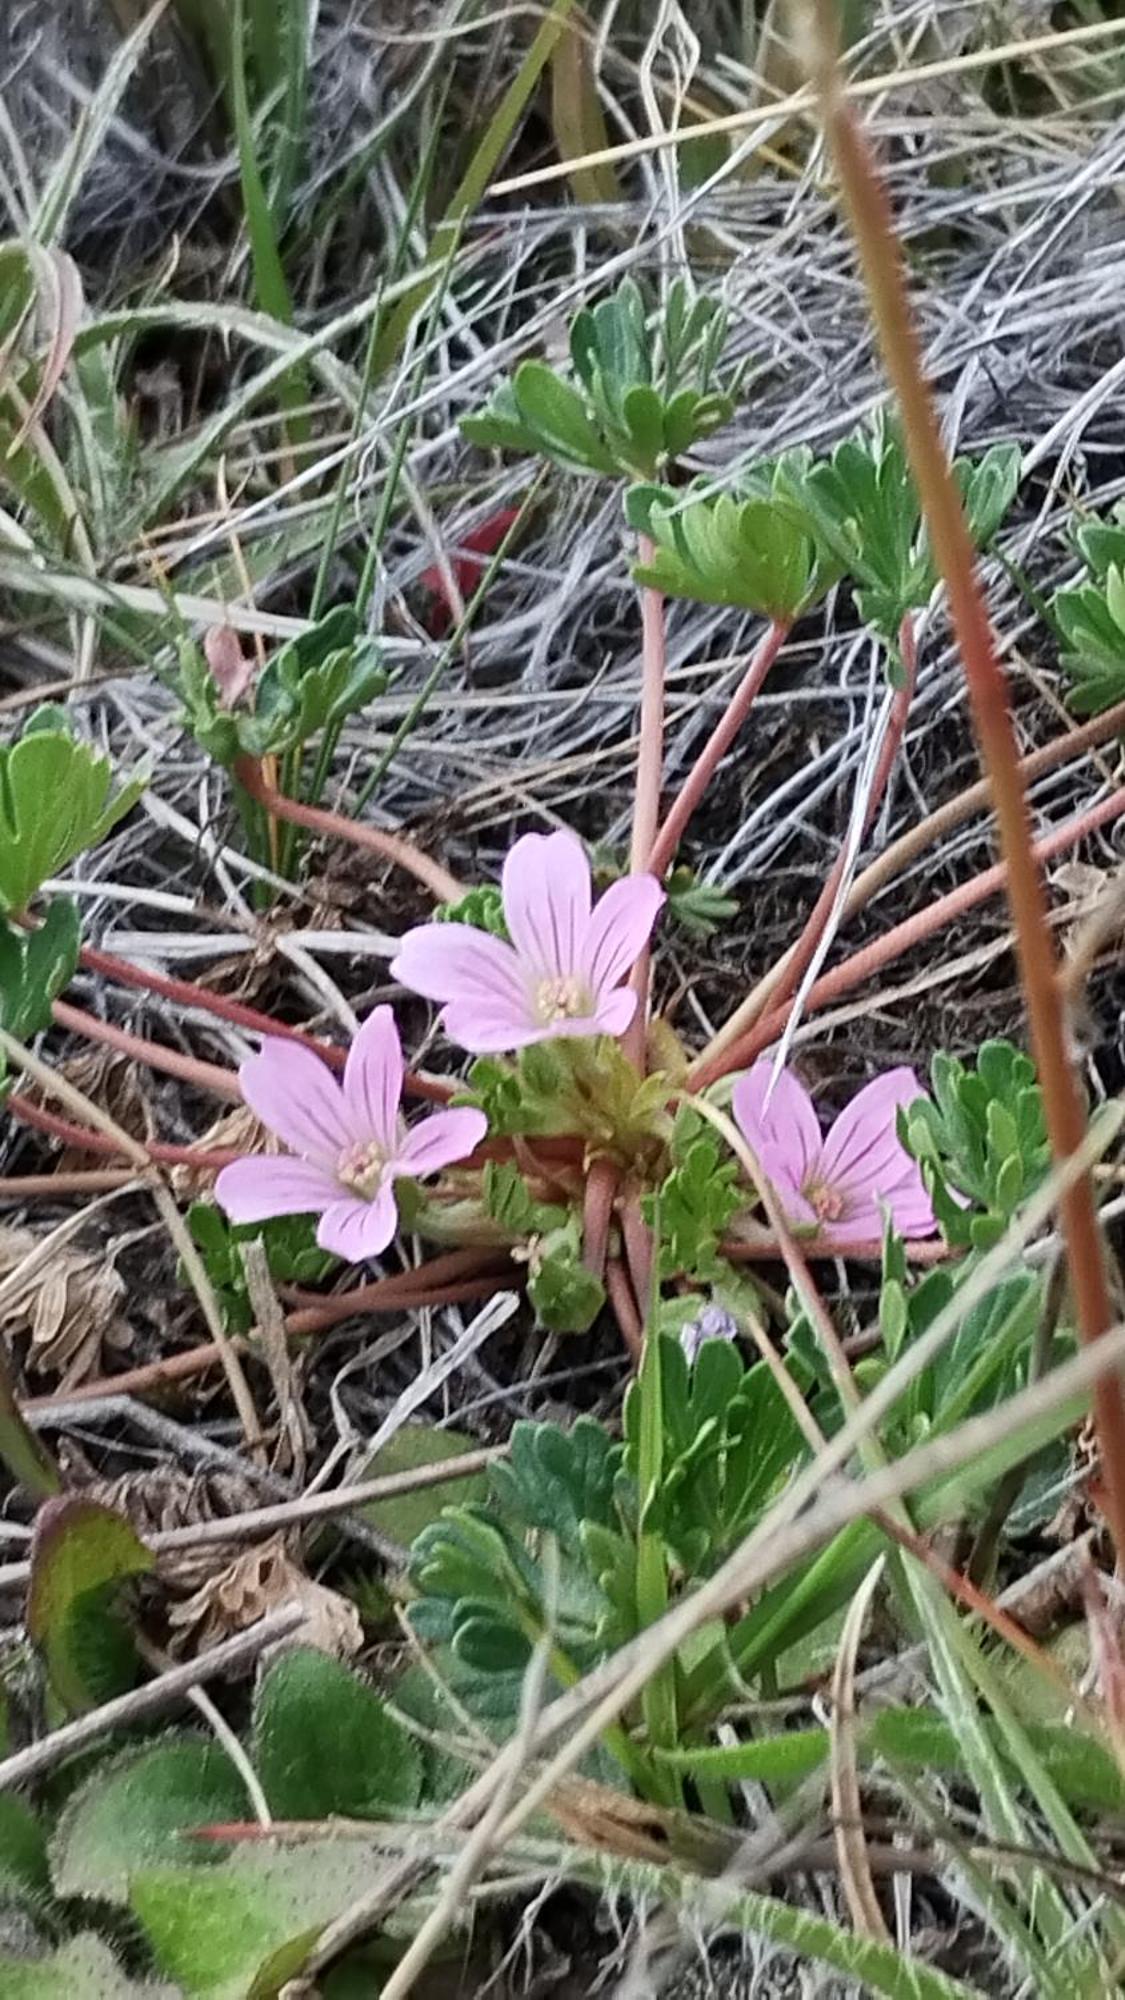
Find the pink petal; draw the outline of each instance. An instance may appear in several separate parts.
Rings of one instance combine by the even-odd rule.
[[[617,986],[626,976],[647,944],[666,895],[654,876],[638,875],[618,879],[599,899],[582,938],[579,970],[597,998]]]
[[[356,1128],[338,1081],[317,1055],[293,1041],[273,1038],[265,1040],[260,1053],[240,1065],[239,1076],[243,1097],[256,1116],[293,1151],[332,1172],[343,1150],[366,1135]]]
[[[637,994],[628,987],[619,987],[598,999],[595,1020],[582,1030],[591,1033],[595,1032],[617,1037],[623,1034],[633,1020],[637,1005]]]
[[[235,1161],[221,1170],[215,1182],[215,1199],[233,1224],[261,1222],[273,1216],[320,1212],[340,1198],[339,1183],[319,1167],[298,1158],[257,1155]]]
[[[483,1113],[470,1106],[435,1113],[413,1127],[399,1146],[390,1165],[390,1174],[420,1178],[465,1158],[487,1135],[487,1119]]]
[[[340,1199],[324,1212],[317,1230],[317,1241],[320,1247],[352,1263],[359,1263],[380,1254],[392,1240],[397,1224],[397,1210],[392,1185],[386,1181],[370,1202],[355,1198]]]
[[[899,1143],[896,1128],[897,1110],[918,1100],[924,1094],[914,1071],[902,1066],[884,1074],[862,1088],[838,1116],[825,1139],[818,1171],[821,1180],[855,1202],[859,1197],[887,1192],[907,1174],[911,1183],[919,1176],[917,1168]]]
[[[507,1053],[536,1042],[553,1038],[556,1032],[555,1026],[537,1021],[526,998],[519,1005],[474,999],[451,1004],[444,1009],[440,1017],[443,1030],[450,1042],[474,1055]]]
[[[503,940],[469,925],[451,923],[421,926],[406,933],[400,941],[399,950],[391,966],[392,975],[405,986],[430,1000],[442,1002],[478,1001],[487,1011],[504,1007],[508,1013],[521,1012],[531,1021],[529,981],[513,948]]]
[[[359,1029],[348,1052],[342,1087],[350,1118],[362,1138],[374,1140],[385,1153],[395,1149],[398,1133],[398,1117],[404,1077],[404,1065],[400,1041],[391,1006],[377,1006]]]
[[[518,839],[507,855],[501,876],[505,921],[515,949],[535,977],[566,976],[578,971],[581,946],[590,920],[591,900],[590,867],[580,841],[572,832],[561,830],[547,836],[532,833]]]
[[[783,1193],[797,1195],[811,1179],[822,1177],[821,1136],[818,1119],[810,1096],[793,1071],[782,1069],[771,1092],[772,1063],[763,1059],[737,1080],[731,1099],[735,1118],[771,1182]],[[786,1198],[785,1206],[792,1219],[813,1219],[813,1213],[806,1201],[799,1204],[807,1213],[798,1215]]]

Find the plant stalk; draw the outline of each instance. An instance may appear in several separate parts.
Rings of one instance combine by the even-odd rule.
[[[284,820],[318,834],[342,840],[375,853],[414,876],[440,902],[458,902],[464,894],[466,886],[404,836],[347,819],[342,815],[287,798],[267,784],[259,767],[252,759],[238,758],[234,773],[246,792],[276,819]]]
[[[817,952],[834,909],[846,866],[846,851],[842,848],[796,941],[739,1006],[712,1041],[707,1052],[711,1059],[719,1057],[732,1045],[739,1042],[771,1003],[778,1005],[793,993]],[[904,673],[903,685],[896,690],[885,739],[874,774],[864,818],[862,838],[866,838],[884,797],[905,731],[916,680],[917,655],[913,619],[909,612],[902,620],[899,637]]]
[[[687,825],[699,805],[716,770],[742,728],[754,702],[787,638],[791,628],[788,623],[775,621],[770,624],[751,657],[724,714],[703,747],[657,834],[648,864],[655,875],[662,876],[671,862]]]
[[[935,555],[947,588],[951,618],[962,658],[976,733],[989,776],[1007,877],[1018,959],[1053,1157],[1061,1163],[1080,1147],[1086,1131],[1085,1109],[1067,1048],[1065,1015],[1040,870],[1035,857],[1027,801],[1004,673],[982,591],[964,512],[943,443],[908,302],[904,271],[887,194],[864,136],[842,92],[835,57],[835,10],[827,0],[818,0],[816,12],[820,35],[817,81],[826,131],[832,146],[885,366],[900,407],[905,441]],[[1079,1330],[1085,1343],[1099,1339],[1111,1329],[1113,1316],[1092,1178],[1087,1171],[1076,1178],[1060,1197],[1060,1215]],[[1125,1552],[1125,1400],[1119,1375],[1099,1378],[1093,1393],[1109,1524],[1119,1553]]]

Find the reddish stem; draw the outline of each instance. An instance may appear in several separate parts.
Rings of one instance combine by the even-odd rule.
[[[620,1179],[620,1169],[612,1160],[602,1157],[593,1162],[586,1176],[583,1206],[583,1263],[596,1277],[603,1278],[615,1198]]]
[[[154,1069],[160,1070],[211,1094],[235,1103],[242,1101],[236,1072],[228,1068],[203,1061],[141,1037],[62,1001],[55,1001],[52,1008],[54,1019],[59,1025],[88,1039],[109,1047]]]
[[[336,1044],[327,1042],[258,1010],[192,982],[165,975],[91,947],[84,947],[80,954],[81,965],[121,985],[137,988],[167,999],[177,1005],[193,1008],[262,1035],[297,1041],[314,1052],[335,1069],[343,1070],[348,1052]],[[405,1092],[421,1099],[442,1103],[447,1102],[456,1085],[408,1071],[404,1081]]]
[[[699,805],[713,775],[745,723],[753,704],[788,636],[791,626],[787,622],[774,621],[767,629],[751,658],[724,714],[703,747],[657,834],[651,853],[649,865],[654,874],[662,877],[673,858],[687,824]]]
[[[886,188],[875,167],[868,143],[841,89],[834,57],[836,16],[832,0],[818,0],[824,59],[820,81],[826,129],[831,140],[884,361],[902,414],[903,432],[936,560],[945,582],[980,749],[991,782],[1029,1023],[1053,1157],[1058,1164],[1071,1159],[1085,1137],[1086,1117],[1081,1090],[1068,1053],[1065,1005],[1058,978],[1043,881],[1034,846],[1006,679],[986,606],[964,511],[944,446],[908,301],[905,273]],[[1079,1331],[1087,1343],[1105,1335],[1114,1320],[1092,1178],[1088,1171],[1074,1178],[1060,1196],[1059,1210]],[[1125,1552],[1125,1398],[1119,1376],[1101,1375],[1094,1388],[1094,1401],[1109,1519],[1119,1557]]]
[[[1008,885],[1007,862],[1000,862],[953,890],[840,963],[815,983],[804,1001],[806,1012],[812,1013],[833,1002]],[[706,1050],[689,1071],[690,1086],[698,1091],[728,1073],[748,1065],[777,1039],[786,1024],[787,1009],[782,1007],[771,1011],[716,1059]],[[1031,851],[1036,863],[1043,864],[1125,813],[1125,788],[1121,788],[1033,845]]]
[[[846,867],[846,852],[842,847],[794,946],[732,1015],[705,1050],[705,1060],[710,1061],[734,1043],[739,1043],[769,1004],[777,1006],[794,991],[815,956],[832,913]],[[913,615],[907,612],[901,621],[899,637],[904,677],[902,686],[896,690],[864,817],[861,839],[865,839],[881,804],[903,739],[916,682],[917,656]]]
[[[643,1325],[626,1271],[621,1262],[610,1258],[605,1267],[605,1284],[610,1303],[626,1346],[634,1362],[639,1364],[643,1353]]]
[[[23,1124],[56,1138],[75,1149],[113,1159],[122,1157],[121,1147],[108,1135],[80,1125],[32,1102],[20,1093],[12,1092],[5,1101],[5,1108]],[[155,1163],[192,1167],[202,1172],[216,1172],[244,1155],[236,1149],[209,1149],[138,1140]]]
[[[643,1218],[638,1194],[634,1192],[626,1197],[621,1207],[621,1231],[631,1288],[640,1308],[643,1323],[648,1321],[652,1292],[654,1250],[653,1237]]]
[[[288,798],[269,783],[255,761],[245,757],[236,761],[235,774],[243,789],[272,816],[325,836],[341,840],[374,853],[413,875],[441,902],[458,902],[465,894],[465,885],[403,836],[357,822],[327,810],[304,805]]]
[[[445,1253],[416,1268],[381,1278],[347,1292],[294,1310],[286,1316],[286,1331],[296,1336],[322,1331],[360,1313],[388,1309],[420,1293],[426,1294],[450,1283],[488,1278],[496,1290],[504,1282],[511,1288],[520,1280],[520,1273],[506,1254],[493,1247],[464,1247]]]
[[[806,1258],[813,1261],[838,1259],[881,1264],[884,1252],[883,1244],[879,1239],[822,1240],[818,1235],[800,1239],[800,1246]],[[784,1251],[778,1240],[764,1233],[753,1239],[728,1238],[721,1242],[722,1255],[732,1262],[774,1262],[784,1260]],[[930,1266],[950,1261],[961,1254],[940,1239],[909,1240],[903,1246],[908,1263],[919,1266]]]

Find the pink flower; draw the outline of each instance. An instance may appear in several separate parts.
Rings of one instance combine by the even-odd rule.
[[[648,940],[665,895],[655,877],[637,874],[615,881],[592,909],[590,867],[576,835],[560,830],[548,836],[526,834],[510,849],[502,873],[503,910],[512,944],[471,926],[456,923],[427,925],[406,933],[390,970],[404,986],[444,1006],[441,1021],[448,1038],[473,1053],[503,1052],[552,1038],[622,1034],[634,1016],[637,996],[622,984]]]
[[[906,1153],[897,1136],[896,1113],[924,1095],[914,1071],[905,1067],[893,1069],[861,1088],[823,1137],[811,1098],[792,1071],[782,1069],[771,1092],[772,1063],[765,1059],[738,1080],[733,1093],[733,1112],[791,1223],[815,1228],[828,1241],[879,1239],[883,1233],[885,1209],[898,1233],[906,1238],[933,1235],[937,1224],[916,1162]]]
[[[244,1099],[263,1124],[292,1150],[287,1156],[256,1155],[236,1161],[219,1172],[215,1189],[217,1201],[233,1223],[251,1223],[286,1214],[319,1213],[317,1241],[321,1248],[354,1263],[378,1254],[389,1244],[397,1225],[394,1180],[422,1178],[464,1158],[486,1136],[485,1114],[470,1108],[441,1111],[403,1133],[399,1116],[404,1070],[400,1041],[390,1006],[375,1007],[354,1038],[341,1082],[315,1053],[290,1040],[266,1039],[259,1054],[242,1064],[239,1074]]]

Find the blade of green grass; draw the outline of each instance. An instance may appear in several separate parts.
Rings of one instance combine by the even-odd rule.
[[[440,269],[451,247],[455,247],[462,225],[479,204],[566,25],[575,0],[553,0],[515,76],[494,113],[437,228],[427,263],[437,260]],[[381,375],[395,361],[414,319],[428,299],[435,281],[420,272],[414,285],[386,326],[376,355],[376,372]]]

